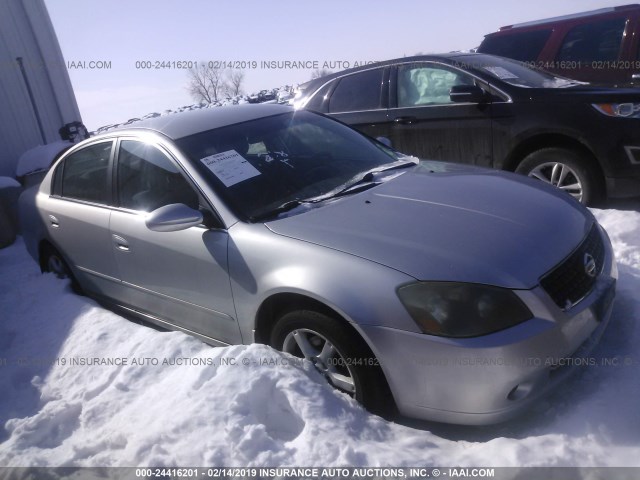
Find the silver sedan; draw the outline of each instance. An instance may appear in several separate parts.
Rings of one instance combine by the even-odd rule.
[[[467,424],[498,423],[517,414],[565,378],[574,363],[595,344],[609,321],[617,273],[609,238],[590,213],[569,195],[522,176],[474,167],[425,161],[404,156],[336,121],[317,114],[276,105],[201,110],[148,120],[86,140],[71,149],[54,164],[37,191],[20,199],[26,246],[43,270],[69,277],[80,290],[154,323],[191,333],[214,345],[262,342],[312,362],[334,387],[357,399],[374,413]]]

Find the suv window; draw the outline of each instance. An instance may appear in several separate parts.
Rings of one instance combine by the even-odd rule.
[[[183,203],[194,209],[198,209],[198,195],[189,184],[169,157],[156,147],[139,141],[129,140],[123,140],[120,144],[118,159],[117,178],[119,205],[124,208],[149,212],[165,205],[176,203]]]
[[[381,87],[383,74],[383,69],[379,68],[346,76],[341,79],[330,99],[329,104],[329,112],[333,113],[368,110],[376,109],[380,108]]]
[[[579,25],[571,29],[565,37],[559,51],[557,58],[559,60],[578,61],[596,61],[617,60],[619,52],[626,22],[626,18],[618,18]]]
[[[112,146],[112,141],[92,145],[75,152],[65,159],[62,168],[62,196],[64,197],[105,204],[108,202],[108,177],[110,157]]]
[[[331,81],[324,86],[309,100],[305,106],[306,109],[316,111],[323,113],[326,111],[326,97],[329,91],[335,82]]]
[[[552,33],[551,29],[539,30],[515,33],[504,35],[487,36],[478,49],[478,52],[501,56],[521,61],[529,62],[537,60],[539,55],[546,43]]]
[[[473,85],[474,81],[471,76],[450,69],[426,65],[420,65],[411,64],[398,66],[398,107],[408,107],[422,105],[452,103],[449,94],[451,87],[455,85]]]

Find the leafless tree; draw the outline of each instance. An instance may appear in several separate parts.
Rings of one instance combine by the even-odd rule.
[[[228,87],[225,81],[224,69],[215,68],[203,62],[188,70],[189,79],[189,83],[187,88],[191,96],[198,102],[203,102],[210,103],[218,101],[220,96]]]
[[[311,80],[323,77],[332,73],[334,73],[332,71],[325,69],[316,69],[312,72],[311,76]]]
[[[227,81],[227,88],[225,92],[231,96],[235,96],[243,94],[242,86],[244,79],[245,74],[243,70],[229,70]]]

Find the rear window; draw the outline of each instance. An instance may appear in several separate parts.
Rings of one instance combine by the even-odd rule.
[[[507,34],[487,36],[478,49],[478,52],[496,55],[528,62],[537,60],[539,55],[546,43],[553,30],[550,29],[522,32],[516,32]]]
[[[63,197],[71,198],[96,203],[107,203],[108,197],[108,175],[112,141],[88,146],[72,154],[63,161],[62,168],[62,175],[61,184]]]
[[[380,108],[381,96],[381,90],[383,71],[382,67],[346,76],[340,80],[329,101],[329,112],[334,113],[356,111],[371,110]]]
[[[579,25],[571,29],[567,34],[564,39],[557,56],[557,60],[572,61],[598,61],[617,60],[623,36],[626,20],[625,18],[618,18]]]

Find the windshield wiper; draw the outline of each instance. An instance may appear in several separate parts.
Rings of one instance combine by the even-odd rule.
[[[419,160],[414,157],[409,157],[392,163],[377,167],[363,173],[359,173],[347,182],[325,194],[308,200],[310,202],[317,202],[337,197],[358,191],[365,188],[369,188],[378,185],[383,182],[376,180],[376,175],[382,172],[414,166],[418,164]]]
[[[280,205],[272,209],[250,217],[249,220],[253,222],[261,221],[291,210],[303,204],[312,204],[317,203],[351,193],[380,184],[382,182],[375,180],[376,174],[396,169],[399,169],[417,165],[418,161],[415,157],[407,157],[410,159],[404,159],[372,169],[364,173],[360,173],[347,182],[325,194],[316,197],[305,199],[295,199],[287,201]]]
[[[249,217],[249,220],[253,222],[264,220],[278,215],[281,213],[291,210],[303,204],[313,202],[306,200],[293,199],[295,200],[290,200],[280,205],[275,208],[258,214],[253,216]]]

